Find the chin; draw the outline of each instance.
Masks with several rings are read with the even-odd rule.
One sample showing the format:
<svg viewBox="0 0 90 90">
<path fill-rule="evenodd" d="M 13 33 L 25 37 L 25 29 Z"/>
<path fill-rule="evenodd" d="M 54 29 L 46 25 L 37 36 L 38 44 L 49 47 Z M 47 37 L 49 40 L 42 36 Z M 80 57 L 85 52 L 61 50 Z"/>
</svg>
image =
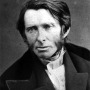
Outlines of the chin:
<svg viewBox="0 0 90 90">
<path fill-rule="evenodd" d="M 52 55 L 53 54 L 46 53 L 44 54 L 35 54 L 40 58 L 47 59 L 51 57 Z"/>
</svg>

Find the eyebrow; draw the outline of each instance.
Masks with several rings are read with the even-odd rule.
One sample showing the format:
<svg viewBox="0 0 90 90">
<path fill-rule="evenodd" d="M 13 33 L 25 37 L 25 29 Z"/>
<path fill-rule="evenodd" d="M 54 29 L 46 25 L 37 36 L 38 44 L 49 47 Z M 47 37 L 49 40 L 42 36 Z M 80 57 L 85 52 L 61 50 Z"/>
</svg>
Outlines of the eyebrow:
<svg viewBox="0 0 90 90">
<path fill-rule="evenodd" d="M 55 24 L 51 22 L 48 22 L 41 24 L 41 26 L 48 25 L 56 26 L 55 25 Z M 27 30 L 34 27 L 35 28 L 39 25 L 31 25 L 25 28 L 27 29 Z"/>
<path fill-rule="evenodd" d="M 55 24 L 50 22 L 51 23 L 44 23 L 41 25 L 50 25 L 55 26 Z"/>
<path fill-rule="evenodd" d="M 25 30 L 28 30 L 32 28 L 36 28 L 37 30 L 37 26 L 30 26 L 25 28 L 27 29 Z"/>
</svg>

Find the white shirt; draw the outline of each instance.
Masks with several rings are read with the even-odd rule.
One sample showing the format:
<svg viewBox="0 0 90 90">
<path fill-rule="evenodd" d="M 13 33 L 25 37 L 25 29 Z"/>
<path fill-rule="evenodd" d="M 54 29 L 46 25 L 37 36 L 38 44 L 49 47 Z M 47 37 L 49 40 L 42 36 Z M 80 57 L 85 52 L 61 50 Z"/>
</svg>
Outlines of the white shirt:
<svg viewBox="0 0 90 90">
<path fill-rule="evenodd" d="M 63 63 L 60 62 L 63 62 L 63 57 L 64 53 L 65 53 L 63 49 L 62 48 L 60 55 L 58 59 L 54 61 L 51 61 L 51 62 L 47 64 L 47 70 L 45 70 L 49 77 L 51 81 L 52 82 L 55 89 L 56 90 L 66 90 L 65 87 L 65 66 L 61 64 Z M 54 65 L 54 69 L 53 67 Z"/>
</svg>

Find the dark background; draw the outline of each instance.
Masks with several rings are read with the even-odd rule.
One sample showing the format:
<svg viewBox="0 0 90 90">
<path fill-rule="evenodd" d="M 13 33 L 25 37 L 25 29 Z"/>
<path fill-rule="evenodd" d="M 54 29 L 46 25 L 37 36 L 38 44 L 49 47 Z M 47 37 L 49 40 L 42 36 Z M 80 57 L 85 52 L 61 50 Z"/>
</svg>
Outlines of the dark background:
<svg viewBox="0 0 90 90">
<path fill-rule="evenodd" d="M 24 43 L 22 38 L 19 33 L 16 29 L 16 23 L 19 13 L 20 7 L 21 9 L 21 3 L 26 0 L 0 0 L 0 75 L 11 65 L 19 58 L 20 58 L 27 49 L 27 47 Z M 70 9 L 71 13 L 72 20 L 72 24 L 71 31 L 69 35 L 70 42 L 71 42 L 77 45 L 85 47 L 90 50 L 90 0 L 64 0 L 62 1 L 66 1 Z"/>
</svg>

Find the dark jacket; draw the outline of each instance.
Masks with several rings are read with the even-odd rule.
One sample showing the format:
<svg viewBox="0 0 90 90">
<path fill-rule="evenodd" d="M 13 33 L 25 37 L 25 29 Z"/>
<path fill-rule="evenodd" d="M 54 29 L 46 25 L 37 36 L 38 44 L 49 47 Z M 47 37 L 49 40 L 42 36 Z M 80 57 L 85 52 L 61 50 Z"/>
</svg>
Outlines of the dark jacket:
<svg viewBox="0 0 90 90">
<path fill-rule="evenodd" d="M 1 75 L 0 80 L 0 90 L 31 90 L 54 90 L 52 83 L 49 78 L 45 71 L 46 68 L 47 67 L 43 65 L 37 57 L 37 56 L 33 54 L 29 49 L 23 56 L 23 57 L 18 60 L 8 69 Z M 64 56 L 64 61 L 65 69 L 66 85 L 66 90 L 90 90 L 90 51 L 82 47 L 77 46 L 72 44 L 67 44 L 65 45 L 66 49 L 66 52 Z"/>
</svg>

